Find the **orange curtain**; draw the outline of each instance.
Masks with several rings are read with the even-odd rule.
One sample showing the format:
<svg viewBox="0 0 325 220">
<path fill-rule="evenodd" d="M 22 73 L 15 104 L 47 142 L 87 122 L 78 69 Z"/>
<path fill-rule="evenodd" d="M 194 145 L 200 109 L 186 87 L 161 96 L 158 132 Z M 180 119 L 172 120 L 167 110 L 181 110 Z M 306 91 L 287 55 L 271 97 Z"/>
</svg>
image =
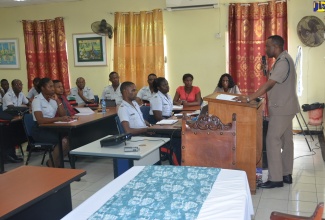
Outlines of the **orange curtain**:
<svg viewBox="0 0 325 220">
<path fill-rule="evenodd" d="M 137 88 L 141 88 L 142 86 L 147 85 L 147 77 L 150 73 L 154 73 L 158 76 L 164 76 L 164 66 L 163 21 L 162 11 L 160 9 L 156 9 L 149 12 L 142 11 L 138 13 L 131 12 L 127 13 L 123 13 L 119 12 L 115 13 L 114 46 L 114 71 L 118 72 L 121 78 L 121 81 L 129 81 L 134 82 L 137 86 Z"/>
<path fill-rule="evenodd" d="M 265 53 L 265 44 L 268 37 L 272 35 L 281 35 L 285 41 L 285 50 L 287 47 L 287 2 L 282 2 L 270 1 L 263 3 L 256 3 L 242 4 L 238 3 L 229 5 L 229 11 L 229 71 L 238 85 L 242 93 L 247 94 L 253 93 L 263 84 L 267 81 L 261 70 L 261 58 Z M 269 70 L 275 61 L 272 59 L 267 59 Z"/>
<path fill-rule="evenodd" d="M 63 18 L 59 17 L 52 20 L 30 21 L 22 20 L 23 26 L 25 45 L 25 50 L 27 67 L 28 83 L 28 88 L 33 87 L 32 82 L 35 77 L 48 77 L 52 79 L 57 79 L 62 81 L 66 93 L 68 93 L 70 89 L 68 66 L 66 47 L 66 41 Z"/>
</svg>

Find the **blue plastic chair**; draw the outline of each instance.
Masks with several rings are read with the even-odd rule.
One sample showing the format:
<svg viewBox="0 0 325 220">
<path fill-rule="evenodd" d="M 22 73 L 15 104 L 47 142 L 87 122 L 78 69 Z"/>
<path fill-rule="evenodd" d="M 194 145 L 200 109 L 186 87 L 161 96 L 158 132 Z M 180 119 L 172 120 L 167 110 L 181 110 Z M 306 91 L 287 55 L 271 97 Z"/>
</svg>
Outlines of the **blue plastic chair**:
<svg viewBox="0 0 325 220">
<path fill-rule="evenodd" d="M 143 115 L 144 120 L 148 121 L 151 124 L 156 124 L 157 122 L 154 117 L 154 116 L 149 114 L 150 110 L 150 106 L 141 106 L 140 109 Z"/>
<path fill-rule="evenodd" d="M 94 95 L 94 102 L 98 104 L 99 104 L 99 99 L 98 95 Z"/>
<path fill-rule="evenodd" d="M 118 116 L 115 116 L 115 119 L 118 131 L 119 131 L 119 134 L 124 134 L 125 132 L 125 131 L 122 125 Z"/>
<path fill-rule="evenodd" d="M 30 147 L 27 159 L 25 165 L 28 165 L 29 160 L 31 156 L 33 149 L 42 147 L 41 148 L 45 149 L 41 164 L 43 165 L 45 157 L 47 152 L 49 152 L 49 157 L 53 165 L 54 163 L 52 155 L 52 152 L 56 144 L 50 143 L 39 142 L 35 142 L 32 137 L 32 130 L 36 123 L 33 119 L 33 115 L 31 114 L 24 114 L 23 117 L 23 122 L 24 128 L 28 142 L 28 144 Z"/>
</svg>

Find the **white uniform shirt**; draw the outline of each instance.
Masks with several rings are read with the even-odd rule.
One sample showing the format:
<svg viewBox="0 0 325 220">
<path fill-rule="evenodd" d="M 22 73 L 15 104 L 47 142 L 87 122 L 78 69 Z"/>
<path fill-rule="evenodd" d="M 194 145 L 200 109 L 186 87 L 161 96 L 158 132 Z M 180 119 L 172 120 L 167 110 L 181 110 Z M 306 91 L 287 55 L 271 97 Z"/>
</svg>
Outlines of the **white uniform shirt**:
<svg viewBox="0 0 325 220">
<path fill-rule="evenodd" d="M 25 95 L 21 92 L 19 93 L 18 97 L 17 97 L 12 89 L 13 88 L 9 88 L 9 89 L 3 98 L 3 110 L 6 110 L 8 105 L 19 106 L 21 106 L 23 104 L 28 104 L 29 101 L 28 100 Z"/>
<path fill-rule="evenodd" d="M 118 115 L 121 122 L 125 121 L 129 122 L 130 129 L 131 128 L 143 128 L 147 127 L 141 111 L 139 106 L 136 101 L 132 101 L 134 107 L 127 102 L 123 100 L 121 104 L 118 109 Z"/>
<path fill-rule="evenodd" d="M 34 113 L 36 111 L 40 111 L 43 113 L 43 117 L 46 118 L 54 118 L 56 114 L 58 106 L 56 101 L 52 99 L 49 100 L 51 101 L 47 101 L 44 97 L 42 93 L 38 94 L 40 95 L 35 96 L 32 102 L 32 108 L 33 118 L 35 122 L 36 120 Z"/>
<path fill-rule="evenodd" d="M 78 89 L 79 88 L 75 87 L 70 90 L 70 95 L 67 97 L 73 97 L 75 98 L 77 103 L 79 104 L 83 104 L 85 103 L 82 99 L 78 94 Z M 85 98 L 90 100 L 93 99 L 94 99 L 94 95 L 92 91 L 89 87 L 84 87 L 83 92 L 83 96 L 87 97 Z"/>
<path fill-rule="evenodd" d="M 110 85 L 105 87 L 103 92 L 102 95 L 101 99 L 110 99 L 115 100 L 116 104 L 116 105 L 120 105 L 122 102 L 122 95 L 120 89 L 121 83 L 117 88 L 115 91 L 112 85 Z"/>
<path fill-rule="evenodd" d="M 170 95 L 166 93 L 167 97 L 159 91 L 151 98 L 150 103 L 150 115 L 153 115 L 153 110 L 163 111 L 162 112 L 162 116 L 165 117 L 169 117 L 172 115 L 173 105 L 173 101 Z"/>
<path fill-rule="evenodd" d="M 34 97 L 39 94 L 33 86 L 29 91 L 26 97 L 29 99 L 33 98 Z"/>
<path fill-rule="evenodd" d="M 138 91 L 137 96 L 139 98 L 142 100 L 145 100 L 150 101 L 150 99 L 155 95 L 154 91 L 152 94 L 150 89 L 149 86 L 145 86 L 143 87 Z"/>
</svg>

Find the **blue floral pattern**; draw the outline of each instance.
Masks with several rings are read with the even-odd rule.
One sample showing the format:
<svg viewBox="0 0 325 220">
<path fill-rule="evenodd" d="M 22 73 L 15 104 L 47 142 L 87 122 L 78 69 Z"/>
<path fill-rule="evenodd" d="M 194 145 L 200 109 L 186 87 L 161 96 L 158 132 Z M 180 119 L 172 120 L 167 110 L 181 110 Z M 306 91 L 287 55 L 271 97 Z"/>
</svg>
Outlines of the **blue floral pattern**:
<svg viewBox="0 0 325 220">
<path fill-rule="evenodd" d="M 194 219 L 198 216 L 199 212 L 215 181 L 220 171 L 219 168 L 196 167 L 174 166 L 147 166 L 133 179 L 111 198 L 98 210 L 89 218 L 90 220 L 115 219 L 124 219 L 126 220 L 135 219 Z"/>
</svg>

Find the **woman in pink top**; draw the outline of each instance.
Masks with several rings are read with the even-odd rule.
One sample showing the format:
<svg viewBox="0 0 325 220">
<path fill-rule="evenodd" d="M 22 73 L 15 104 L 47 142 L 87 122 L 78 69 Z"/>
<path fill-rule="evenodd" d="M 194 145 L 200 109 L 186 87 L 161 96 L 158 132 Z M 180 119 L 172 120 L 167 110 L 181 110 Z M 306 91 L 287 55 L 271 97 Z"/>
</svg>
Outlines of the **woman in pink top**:
<svg viewBox="0 0 325 220">
<path fill-rule="evenodd" d="M 202 98 L 201 97 L 201 93 L 199 87 L 195 86 L 192 85 L 194 77 L 190 74 L 188 73 L 183 75 L 183 80 L 184 86 L 179 86 L 176 91 L 173 101 L 174 106 L 175 105 L 179 105 L 190 106 L 200 105 L 201 103 Z"/>
</svg>

